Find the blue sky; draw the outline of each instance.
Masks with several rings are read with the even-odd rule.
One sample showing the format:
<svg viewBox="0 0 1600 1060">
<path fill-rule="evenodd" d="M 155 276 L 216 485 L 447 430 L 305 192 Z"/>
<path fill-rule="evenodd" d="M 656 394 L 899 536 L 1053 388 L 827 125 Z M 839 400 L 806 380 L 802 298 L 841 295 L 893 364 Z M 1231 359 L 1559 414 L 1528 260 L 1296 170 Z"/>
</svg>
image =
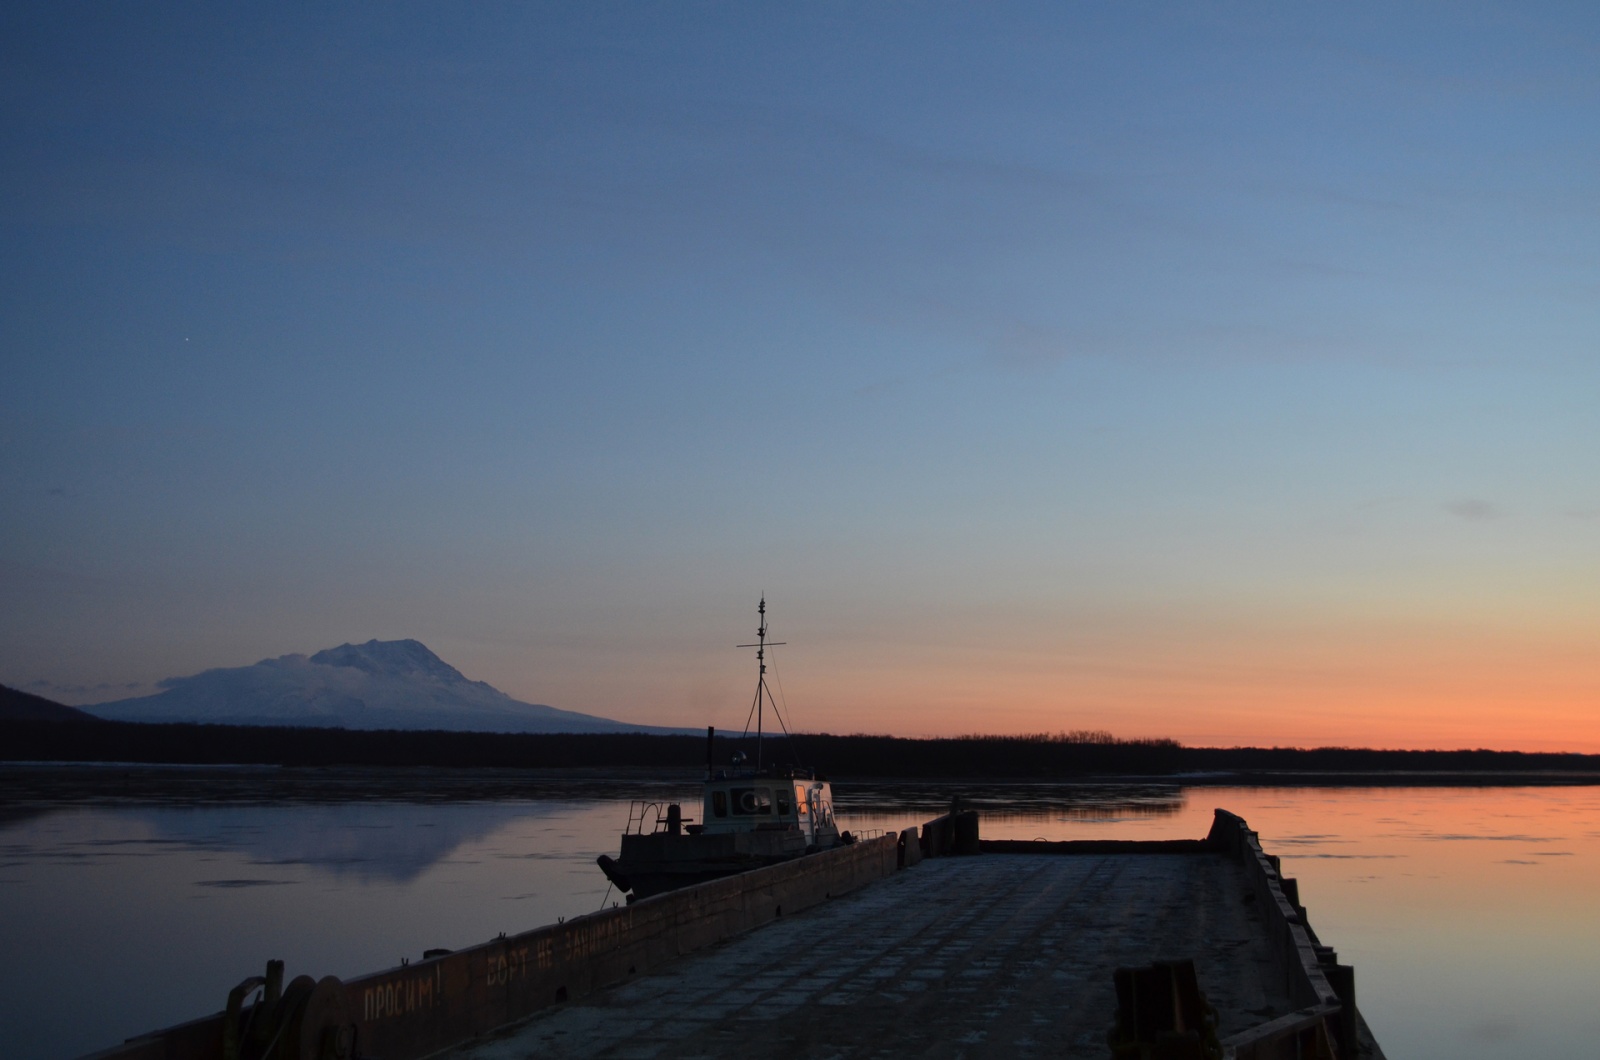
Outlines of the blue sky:
<svg viewBox="0 0 1600 1060">
<path fill-rule="evenodd" d="M 478 5 L 468 8 L 10 6 L 0 43 L 0 357 L 0 681 L 87 703 L 175 675 L 373 637 L 418 637 L 464 671 L 529 701 L 667 725 L 743 721 L 755 597 L 767 592 L 798 726 L 907 732 L 1100 728 L 1213 742 L 1563 743 L 1600 749 L 1600 667 L 1583 659 L 1599 628 L 1600 25 L 1586 5 L 811 5 Z M 1532 719 L 1526 674 L 1550 682 Z"/>
</svg>

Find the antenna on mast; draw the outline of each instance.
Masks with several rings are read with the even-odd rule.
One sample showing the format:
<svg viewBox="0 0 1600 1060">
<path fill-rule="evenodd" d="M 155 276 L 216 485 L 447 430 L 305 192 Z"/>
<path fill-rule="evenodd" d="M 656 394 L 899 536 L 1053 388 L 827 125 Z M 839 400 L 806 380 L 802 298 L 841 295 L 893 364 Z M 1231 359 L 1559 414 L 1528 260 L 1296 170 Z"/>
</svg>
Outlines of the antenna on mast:
<svg viewBox="0 0 1600 1060">
<path fill-rule="evenodd" d="M 763 592 L 758 608 L 759 621 L 758 632 L 758 641 L 755 643 L 736 645 L 741 648 L 757 647 L 758 673 L 758 681 L 752 710 L 755 714 L 757 723 L 757 743 L 756 770 L 759 774 L 762 767 L 762 740 L 764 701 L 771 696 L 767 689 L 765 677 L 767 669 L 765 659 L 767 624 L 765 613 L 765 601 Z M 774 647 L 787 642 L 773 642 Z M 748 734 L 748 716 L 746 731 Z"/>
</svg>

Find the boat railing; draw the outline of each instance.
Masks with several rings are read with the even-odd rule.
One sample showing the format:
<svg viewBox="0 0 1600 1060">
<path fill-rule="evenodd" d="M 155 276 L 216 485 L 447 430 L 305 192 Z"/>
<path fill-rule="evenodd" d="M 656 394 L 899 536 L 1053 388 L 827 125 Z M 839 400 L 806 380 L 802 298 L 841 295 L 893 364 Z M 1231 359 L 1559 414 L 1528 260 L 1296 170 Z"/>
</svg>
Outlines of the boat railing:
<svg viewBox="0 0 1600 1060">
<path fill-rule="evenodd" d="M 631 802 L 628 823 L 624 833 L 641 835 L 663 833 L 670 831 L 669 818 L 669 807 L 675 804 L 664 801 L 636 800 Z M 686 817 L 680 817 L 680 824 L 688 824 L 693 819 Z"/>
<path fill-rule="evenodd" d="M 636 800 L 631 802 L 626 834 L 651 834 L 665 830 L 665 803 L 656 801 L 644 801 Z"/>
</svg>

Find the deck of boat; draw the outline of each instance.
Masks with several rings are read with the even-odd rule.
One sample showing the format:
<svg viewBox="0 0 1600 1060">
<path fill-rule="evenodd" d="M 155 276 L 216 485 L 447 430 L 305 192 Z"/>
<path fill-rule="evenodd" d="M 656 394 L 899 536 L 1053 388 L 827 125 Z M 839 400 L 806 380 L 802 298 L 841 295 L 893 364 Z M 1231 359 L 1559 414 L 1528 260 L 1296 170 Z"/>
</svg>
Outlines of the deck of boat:
<svg viewBox="0 0 1600 1060">
<path fill-rule="evenodd" d="M 547 1010 L 509 1032 L 454 1051 L 457 1060 L 507 1060 L 538 1057 L 652 1058 L 951 1057 L 1108 1056 L 1106 1033 L 1114 1015 L 1113 968 L 1192 956 L 1224 1037 L 1295 1009 L 1284 992 L 1251 887 L 1240 863 L 1219 854 L 1137 854 L 1101 855 L 1000 854 L 934 860 L 601 992 Z"/>
</svg>

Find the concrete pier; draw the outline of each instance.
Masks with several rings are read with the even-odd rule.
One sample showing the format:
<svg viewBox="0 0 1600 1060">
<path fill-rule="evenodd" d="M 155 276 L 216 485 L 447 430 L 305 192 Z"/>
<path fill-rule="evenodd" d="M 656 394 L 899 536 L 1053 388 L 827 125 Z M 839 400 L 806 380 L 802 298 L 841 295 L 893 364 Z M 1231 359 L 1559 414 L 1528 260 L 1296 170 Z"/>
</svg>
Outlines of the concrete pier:
<svg viewBox="0 0 1600 1060">
<path fill-rule="evenodd" d="M 549 1057 L 1091 1057 L 1250 1060 L 1383 1060 L 1357 1010 L 1354 971 L 1311 929 L 1297 887 L 1242 819 L 1219 809 L 1206 839 L 1151 842 L 983 842 L 975 813 L 955 812 L 916 828 L 690 887 L 458 951 L 431 951 L 423 961 L 349 980 L 303 976 L 283 985 L 281 963 L 233 988 L 226 1011 L 127 1041 L 88 1060 L 419 1060 L 448 1054 L 459 1060 Z"/>
<path fill-rule="evenodd" d="M 1106 1032 L 1116 1007 L 1112 970 L 1166 958 L 1193 957 L 1224 1037 L 1293 1012 L 1299 1007 L 1286 989 L 1245 866 L 1218 853 L 1086 855 L 1003 854 L 937 859 L 585 999 L 546 1011 L 507 1035 L 457 1051 L 456 1060 L 518 1060 L 535 1057 L 610 1058 L 951 1057 L 1108 1056 Z"/>
</svg>

